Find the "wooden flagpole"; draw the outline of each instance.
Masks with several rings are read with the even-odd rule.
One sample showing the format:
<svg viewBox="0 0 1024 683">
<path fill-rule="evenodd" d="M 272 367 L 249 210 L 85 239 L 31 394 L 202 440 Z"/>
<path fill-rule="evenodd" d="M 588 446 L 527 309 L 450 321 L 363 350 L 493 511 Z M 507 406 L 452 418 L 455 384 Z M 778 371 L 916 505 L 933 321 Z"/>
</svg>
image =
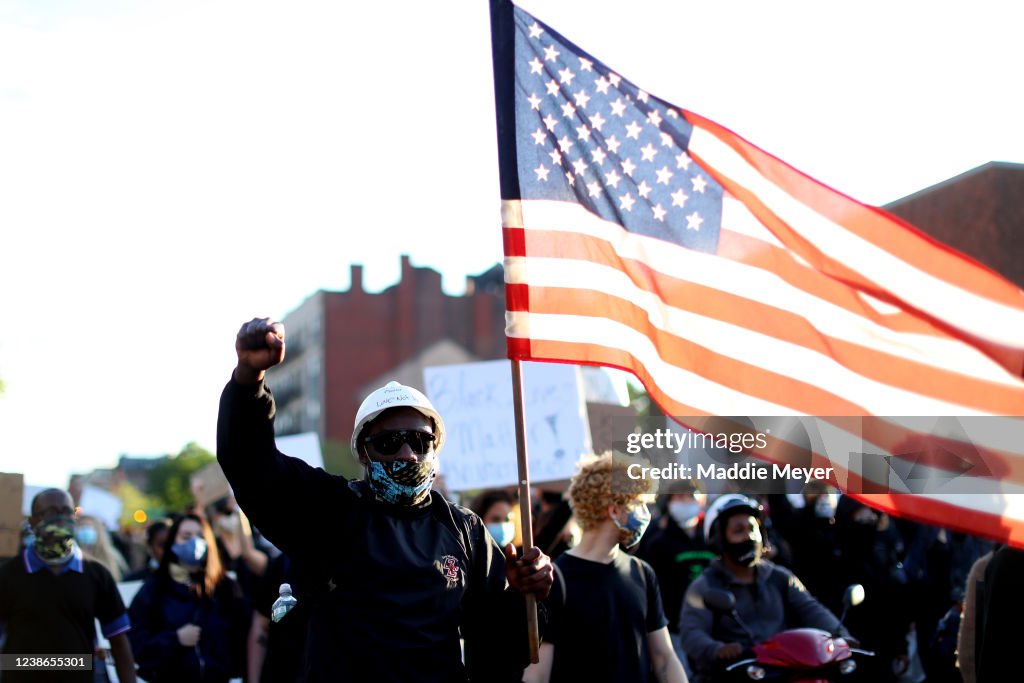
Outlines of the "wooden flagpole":
<svg viewBox="0 0 1024 683">
<path fill-rule="evenodd" d="M 518 465 L 521 534 L 524 552 L 530 549 L 533 545 L 532 513 L 526 440 L 525 415 L 523 397 L 521 365 L 519 359 L 511 359 L 512 369 L 512 380 Z M 528 632 L 531 662 L 539 663 L 539 630 L 537 608 L 535 596 L 527 594 L 526 601 Z"/>
</svg>

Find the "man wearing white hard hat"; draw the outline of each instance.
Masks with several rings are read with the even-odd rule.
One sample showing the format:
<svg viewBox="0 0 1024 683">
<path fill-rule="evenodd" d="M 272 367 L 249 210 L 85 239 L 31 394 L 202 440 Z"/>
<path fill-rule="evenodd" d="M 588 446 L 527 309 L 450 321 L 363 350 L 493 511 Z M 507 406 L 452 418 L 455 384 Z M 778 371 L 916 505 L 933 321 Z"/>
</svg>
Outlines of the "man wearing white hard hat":
<svg viewBox="0 0 1024 683">
<path fill-rule="evenodd" d="M 283 325 L 264 318 L 244 323 L 236 338 L 237 366 L 221 397 L 217 442 L 218 458 L 244 512 L 270 541 L 291 557 L 315 591 L 301 598 L 311 603 L 304 681 L 518 681 L 528 658 L 524 594 L 545 598 L 553 582 L 550 560 L 534 547 L 517 559 L 514 547 L 498 548 L 478 517 L 430 490 L 445 435 L 443 420 L 427 398 L 416 389 L 392 382 L 370 394 L 357 411 L 351 445 L 366 474 L 362 480 L 346 480 L 278 452 L 273 433 L 274 400 L 264 380 L 265 371 L 284 360 L 285 334 Z M 460 636 L 465 642 L 464 658 L 460 649 Z"/>
</svg>

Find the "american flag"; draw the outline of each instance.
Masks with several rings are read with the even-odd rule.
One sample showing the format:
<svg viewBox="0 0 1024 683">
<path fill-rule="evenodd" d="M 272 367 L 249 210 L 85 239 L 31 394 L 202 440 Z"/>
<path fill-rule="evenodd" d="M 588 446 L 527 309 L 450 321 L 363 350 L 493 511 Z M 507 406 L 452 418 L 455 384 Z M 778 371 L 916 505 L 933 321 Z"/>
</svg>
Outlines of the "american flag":
<svg viewBox="0 0 1024 683">
<path fill-rule="evenodd" d="M 635 373 L 666 414 L 680 416 L 755 415 L 875 416 L 1024 416 L 1024 292 L 990 271 L 881 210 L 861 204 L 813 180 L 721 126 L 643 90 L 523 10 L 503 0 L 493 0 L 492 19 L 506 276 L 508 352 L 511 358 L 615 366 Z M 1024 544 L 1024 510 L 1014 508 L 1005 494 L 1024 492 L 1024 459 L 1001 441 L 986 453 L 1013 466 L 990 479 L 985 494 L 878 496 L 872 502 L 888 511 Z M 887 424 L 873 433 L 875 446 L 891 453 L 914 432 Z"/>
</svg>

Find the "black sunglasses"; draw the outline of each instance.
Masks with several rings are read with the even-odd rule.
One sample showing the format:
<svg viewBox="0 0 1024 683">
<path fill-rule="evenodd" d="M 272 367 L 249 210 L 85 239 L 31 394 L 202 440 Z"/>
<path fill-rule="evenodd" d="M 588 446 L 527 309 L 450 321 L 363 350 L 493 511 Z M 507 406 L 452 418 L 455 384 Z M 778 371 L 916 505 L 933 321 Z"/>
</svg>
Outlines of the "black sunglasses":
<svg viewBox="0 0 1024 683">
<path fill-rule="evenodd" d="M 378 454 L 385 455 L 392 455 L 398 452 L 404 444 L 408 444 L 415 455 L 424 455 L 429 451 L 435 439 L 435 435 L 424 431 L 423 430 L 398 430 L 384 431 L 362 438 L 363 443 L 369 443 Z"/>
</svg>

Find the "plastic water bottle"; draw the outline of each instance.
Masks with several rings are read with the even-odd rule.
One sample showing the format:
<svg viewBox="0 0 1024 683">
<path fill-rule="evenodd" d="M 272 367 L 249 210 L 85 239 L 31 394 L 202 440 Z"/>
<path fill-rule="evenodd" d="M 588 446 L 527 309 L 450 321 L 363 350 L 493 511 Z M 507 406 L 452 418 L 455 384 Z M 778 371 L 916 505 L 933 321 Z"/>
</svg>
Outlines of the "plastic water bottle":
<svg viewBox="0 0 1024 683">
<path fill-rule="evenodd" d="M 274 623 L 278 622 L 296 606 L 297 600 L 292 594 L 291 586 L 287 583 L 282 583 L 279 589 L 279 598 L 273 603 L 272 610 L 272 619 Z"/>
</svg>

